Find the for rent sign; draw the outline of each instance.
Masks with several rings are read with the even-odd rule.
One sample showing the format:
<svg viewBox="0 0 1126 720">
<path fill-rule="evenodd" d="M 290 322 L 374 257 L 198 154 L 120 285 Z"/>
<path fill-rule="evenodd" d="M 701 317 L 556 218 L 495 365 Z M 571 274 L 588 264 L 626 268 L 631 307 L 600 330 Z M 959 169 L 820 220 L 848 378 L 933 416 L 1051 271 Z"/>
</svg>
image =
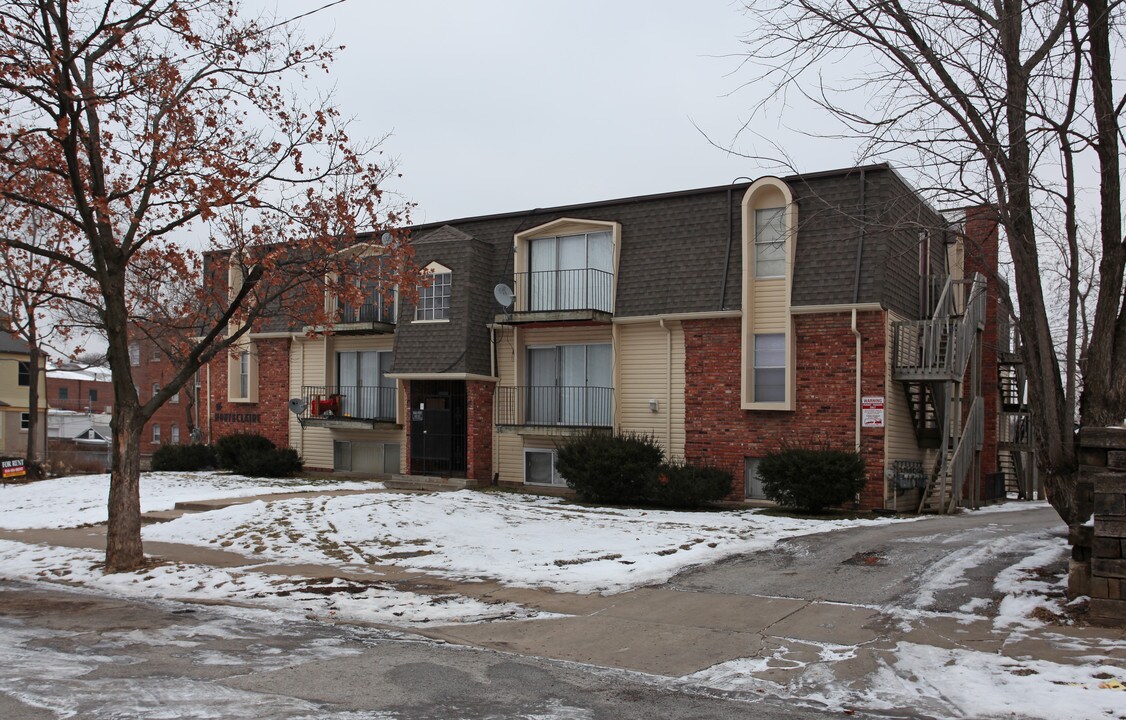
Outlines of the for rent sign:
<svg viewBox="0 0 1126 720">
<path fill-rule="evenodd" d="M 26 468 L 24 459 L 20 458 L 0 459 L 0 469 L 2 469 L 2 478 L 7 479 L 11 478 L 22 477 L 26 475 Z"/>
</svg>

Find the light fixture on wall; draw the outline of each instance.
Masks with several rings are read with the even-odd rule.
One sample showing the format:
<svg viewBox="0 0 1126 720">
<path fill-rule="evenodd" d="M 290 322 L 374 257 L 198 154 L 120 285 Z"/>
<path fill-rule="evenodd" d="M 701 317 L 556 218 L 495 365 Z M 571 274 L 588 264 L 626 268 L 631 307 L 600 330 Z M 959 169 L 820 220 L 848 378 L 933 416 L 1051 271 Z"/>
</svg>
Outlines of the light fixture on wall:
<svg viewBox="0 0 1126 720">
<path fill-rule="evenodd" d="M 654 399 L 650 399 L 648 405 L 649 403 L 649 410 L 653 413 L 657 413 L 659 409 L 659 404 L 658 400 Z"/>
</svg>

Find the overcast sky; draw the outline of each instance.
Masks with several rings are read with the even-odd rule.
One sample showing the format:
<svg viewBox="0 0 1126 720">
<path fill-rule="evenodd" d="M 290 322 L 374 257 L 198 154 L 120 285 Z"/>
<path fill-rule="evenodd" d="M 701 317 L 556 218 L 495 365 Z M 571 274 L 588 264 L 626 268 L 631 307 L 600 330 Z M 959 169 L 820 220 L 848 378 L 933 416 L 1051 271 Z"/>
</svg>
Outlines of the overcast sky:
<svg viewBox="0 0 1126 720">
<path fill-rule="evenodd" d="M 404 176 L 390 188 L 419 204 L 412 220 L 421 222 L 725 184 L 740 176 L 754 177 L 774 168 L 716 149 L 709 141 L 747 153 L 772 154 L 769 145 L 750 134 L 735 137 L 756 95 L 753 88 L 740 90 L 749 73 L 739 71 L 740 37 L 750 29 L 738 3 L 727 0 L 578 0 L 539 2 L 507 0 L 439 1 L 349 0 L 300 21 L 309 38 L 330 34 L 345 47 L 329 77 L 314 77 L 326 89 L 335 87 L 336 104 L 355 121 L 353 136 L 376 137 L 392 133 L 384 145 Z M 851 165 L 855 148 L 847 143 L 801 139 L 786 128 L 810 117 L 804 112 L 778 112 L 778 117 L 756 123 L 753 131 L 790 147 L 799 170 L 810 172 Z M 246 0 L 246 10 L 260 9 L 290 18 L 325 4 L 330 0 Z"/>
</svg>

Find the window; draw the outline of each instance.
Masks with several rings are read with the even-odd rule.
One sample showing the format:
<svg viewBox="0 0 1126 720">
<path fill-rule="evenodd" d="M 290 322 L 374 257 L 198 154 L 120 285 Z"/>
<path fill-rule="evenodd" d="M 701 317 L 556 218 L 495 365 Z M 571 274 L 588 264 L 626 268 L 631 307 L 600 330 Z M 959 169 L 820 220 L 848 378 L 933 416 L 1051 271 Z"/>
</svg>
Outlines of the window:
<svg viewBox="0 0 1126 720">
<path fill-rule="evenodd" d="M 524 483 L 532 485 L 565 486 L 567 481 L 559 475 L 556 466 L 556 454 L 554 450 L 546 449 L 525 449 L 524 462 Z"/>
<path fill-rule="evenodd" d="M 180 444 L 180 432 L 178 424 L 173 424 L 170 428 L 170 442 L 173 444 Z"/>
<path fill-rule="evenodd" d="M 88 390 L 88 399 L 91 404 L 98 402 L 98 393 L 97 389 L 92 388 Z"/>
<path fill-rule="evenodd" d="M 368 419 L 394 419 L 396 415 L 396 380 L 387 376 L 392 364 L 392 353 L 388 351 L 352 351 L 337 353 L 337 364 L 338 392 L 341 396 L 340 415 Z"/>
<path fill-rule="evenodd" d="M 612 425 L 613 390 L 612 385 L 612 353 L 610 344 L 566 345 L 550 347 L 530 347 L 527 352 L 526 421 L 531 424 L 604 427 Z"/>
<path fill-rule="evenodd" d="M 754 381 L 753 402 L 784 402 L 786 399 L 785 334 L 755 334 L 754 339 Z"/>
<path fill-rule="evenodd" d="M 786 264 L 785 229 L 785 207 L 777 207 L 755 210 L 755 277 L 760 278 L 785 276 Z"/>
<path fill-rule="evenodd" d="M 58 388 L 58 399 L 61 401 L 65 401 L 69 399 L 69 388 L 64 386 Z"/>
<path fill-rule="evenodd" d="M 448 320 L 452 285 L 452 272 L 447 270 L 443 272 L 435 272 L 430 277 L 429 287 L 420 287 L 418 305 L 416 309 L 415 321 Z"/>
<path fill-rule="evenodd" d="M 758 468 L 761 458 L 745 457 L 744 485 L 744 496 L 748 499 L 766 499 L 762 487 L 762 482 L 758 475 Z"/>
<path fill-rule="evenodd" d="M 24 412 L 20 414 L 20 429 L 24 431 L 29 430 L 30 426 L 30 412 Z"/>
<path fill-rule="evenodd" d="M 334 470 L 371 474 L 379 473 L 386 474 L 397 474 L 400 470 L 400 445 L 396 443 L 362 442 L 355 441 L 334 441 Z"/>
<path fill-rule="evenodd" d="M 152 437 L 151 442 L 154 444 L 159 444 L 161 441 L 161 428 L 159 424 L 154 424 L 152 427 Z"/>
<path fill-rule="evenodd" d="M 179 404 L 180 400 L 180 394 L 181 393 L 177 392 L 170 397 L 168 401 L 171 404 Z"/>
<path fill-rule="evenodd" d="M 533 311 L 547 311 L 577 309 L 590 309 L 612 312 L 613 248 L 612 233 L 607 231 L 533 239 L 529 244 L 529 309 Z"/>
<path fill-rule="evenodd" d="M 154 344 L 151 352 L 150 359 L 151 362 L 159 362 L 162 356 L 160 348 Z"/>
<path fill-rule="evenodd" d="M 129 353 L 130 365 L 135 367 L 140 365 L 140 348 L 138 344 L 134 342 L 129 344 L 128 351 Z"/>
<path fill-rule="evenodd" d="M 151 387 L 152 397 L 154 397 L 160 392 L 160 387 L 159 383 L 152 383 Z"/>
<path fill-rule="evenodd" d="M 248 398 L 250 386 L 250 352 L 245 350 L 239 354 L 239 365 L 238 386 L 240 398 Z"/>
<path fill-rule="evenodd" d="M 30 369 L 30 361 L 18 361 L 18 372 L 17 370 L 18 378 L 18 385 L 22 387 L 30 387 L 30 378 L 31 374 Z"/>
</svg>

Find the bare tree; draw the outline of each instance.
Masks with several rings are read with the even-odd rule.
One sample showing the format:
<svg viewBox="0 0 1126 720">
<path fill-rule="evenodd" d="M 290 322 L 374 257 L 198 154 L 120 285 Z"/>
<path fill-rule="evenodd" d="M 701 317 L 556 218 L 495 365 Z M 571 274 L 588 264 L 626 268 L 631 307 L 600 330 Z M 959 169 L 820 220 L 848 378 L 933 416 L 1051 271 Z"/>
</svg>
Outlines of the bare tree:
<svg viewBox="0 0 1126 720">
<path fill-rule="evenodd" d="M 1110 55 L 1121 47 L 1112 15 L 1120 9 L 1101 0 L 998 0 L 992 3 L 958 0 L 779 0 L 748 5 L 755 31 L 747 37 L 748 62 L 760 70 L 750 82 L 769 89 L 757 109 L 762 112 L 795 90 L 843 123 L 843 134 L 862 139 L 861 155 L 906 159 L 934 198 L 994 205 L 1012 258 L 1037 457 L 1050 501 L 1067 523 L 1084 522 L 1089 511 L 1077 499 L 1077 456 L 1073 432 L 1074 398 L 1064 387 L 1074 387 L 1075 353 L 1065 352 L 1068 380 L 1062 374 L 1052 334 L 1041 256 L 1043 225 L 1063 228 L 1072 274 L 1081 273 L 1082 260 L 1075 229 L 1078 165 L 1093 166 L 1098 182 L 1098 275 L 1091 328 L 1082 359 L 1081 421 L 1102 426 L 1126 417 L 1126 317 L 1123 306 L 1123 272 L 1126 250 L 1122 235 L 1118 161 L 1122 99 L 1115 96 Z M 1068 345 L 1075 348 L 1081 290 L 1078 275 L 1068 278 Z"/>
<path fill-rule="evenodd" d="M 7 246 L 65 264 L 76 280 L 58 291 L 87 313 L 105 337 L 113 381 L 112 464 L 106 558 L 107 571 L 129 570 L 142 564 L 139 492 L 140 434 L 147 419 L 215 356 L 226 351 L 281 307 L 313 323 L 325 314 L 325 296 L 349 256 L 336 251 L 355 240 L 357 229 L 399 224 L 402 217 L 384 203 L 381 186 L 388 170 L 375 162 L 379 143 L 355 144 L 329 98 L 302 100 L 295 92 L 312 71 L 327 70 L 335 51 L 321 42 L 307 42 L 286 22 L 242 18 L 238 3 L 225 0 L 107 0 L 79 3 L 62 0 L 11 0 L 0 6 L 0 196 L 17 210 L 0 219 L 9 228 L 33 211 L 49 217 L 53 237 L 70 238 L 68 247 L 47 251 L 4 232 Z M 129 359 L 130 337 L 139 330 L 175 345 L 176 371 L 147 402 L 139 398 Z M 221 252 L 223 283 L 204 276 L 199 246 Z M 388 275 L 407 271 L 408 255 L 399 242 L 384 248 Z M 189 230 L 208 235 L 193 251 L 182 240 Z M 227 276 L 238 281 L 227 292 Z"/>
</svg>

